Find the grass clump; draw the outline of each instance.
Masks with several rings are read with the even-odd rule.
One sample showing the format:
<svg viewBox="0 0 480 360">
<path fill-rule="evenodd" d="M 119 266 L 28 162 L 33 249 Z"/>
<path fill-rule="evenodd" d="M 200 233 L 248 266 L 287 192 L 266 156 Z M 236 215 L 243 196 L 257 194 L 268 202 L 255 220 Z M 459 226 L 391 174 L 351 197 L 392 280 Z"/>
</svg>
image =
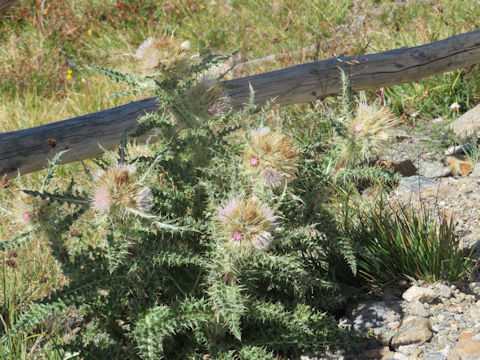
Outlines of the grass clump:
<svg viewBox="0 0 480 360">
<path fill-rule="evenodd" d="M 459 247 L 459 240 L 454 233 L 454 227 L 453 218 L 448 219 L 444 214 L 438 221 L 436 216 L 423 207 L 418 210 L 406 205 L 399 204 L 391 205 L 382 200 L 377 202 L 372 206 L 352 202 L 348 202 L 342 210 L 343 228 L 348 237 L 352 239 L 356 250 L 358 271 L 361 276 L 368 281 L 376 284 L 385 285 L 402 279 L 409 280 L 413 279 L 420 280 L 430 283 L 442 280 L 456 281 L 465 277 L 475 268 L 476 262 L 471 258 L 472 252 L 468 254 Z"/>
</svg>

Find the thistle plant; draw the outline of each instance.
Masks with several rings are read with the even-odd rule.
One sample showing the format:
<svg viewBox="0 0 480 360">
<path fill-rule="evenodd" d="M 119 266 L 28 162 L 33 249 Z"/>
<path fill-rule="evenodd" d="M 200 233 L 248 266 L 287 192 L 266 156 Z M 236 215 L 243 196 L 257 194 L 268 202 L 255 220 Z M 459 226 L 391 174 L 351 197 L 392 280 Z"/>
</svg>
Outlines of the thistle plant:
<svg viewBox="0 0 480 360">
<path fill-rule="evenodd" d="M 186 66 L 187 50 L 171 44 L 169 39 L 164 42 L 148 41 L 141 46 L 138 53 L 144 67 L 148 66 L 152 78 L 142 78 L 105 70 L 106 74 L 126 81 L 135 88 L 153 79 L 166 113 L 148 114 L 141 118 L 135 136 L 155 129 L 164 137 L 151 156 L 127 157 L 125 140 L 116 155 L 97 161 L 100 170 L 85 169 L 89 189 L 75 189 L 75 182 L 65 191 L 30 191 L 31 194 L 70 209 L 69 215 L 58 219 L 55 236 L 48 241 L 53 250 L 62 249 L 63 255 L 57 257 L 69 284 L 31 306 L 0 338 L 0 347 L 16 336 L 41 329 L 45 317 L 54 311 L 57 317 L 66 316 L 67 309 L 76 313 L 78 330 L 63 344 L 49 342 L 53 335 L 47 333 L 41 347 L 54 351 L 74 349 L 82 358 L 121 359 L 255 359 L 297 357 L 304 351 L 344 346 L 352 341 L 324 311 L 342 308 L 353 289 L 338 282 L 336 270 L 341 263 L 354 272 L 355 264 L 351 249 L 331 220 L 325 198 L 327 180 L 312 148 L 295 142 L 287 132 L 259 126 L 265 122 L 265 111 L 253 112 L 253 103 L 238 113 L 224 112 L 218 102 L 223 96 L 213 85 L 204 83 L 201 76 L 221 58 L 211 56 Z M 93 229 L 84 233 L 103 237 L 103 242 L 96 246 L 80 247 L 69 245 L 66 234 L 71 226 L 80 227 L 82 222 Z M 159 49 L 170 49 L 178 57 L 172 62 L 157 60 L 169 58 Z M 243 142 L 241 135 L 253 125 L 257 127 Z M 201 96 L 193 101 L 182 97 L 196 92 Z M 199 113 L 209 113 L 209 121 Z M 282 184 L 283 191 L 274 190 Z"/>
<path fill-rule="evenodd" d="M 335 121 L 335 128 L 337 133 L 337 137 L 336 141 L 338 145 L 336 149 L 338 161 L 334 173 L 344 168 L 350 169 L 362 164 L 367 164 L 376 158 L 391 140 L 395 134 L 395 128 L 399 123 L 399 121 L 388 108 L 375 103 L 371 104 L 367 104 L 365 96 L 359 100 L 354 97 L 348 77 L 343 71 L 341 71 L 342 85 L 342 107 L 343 111 L 340 115 L 340 120 Z"/>
</svg>

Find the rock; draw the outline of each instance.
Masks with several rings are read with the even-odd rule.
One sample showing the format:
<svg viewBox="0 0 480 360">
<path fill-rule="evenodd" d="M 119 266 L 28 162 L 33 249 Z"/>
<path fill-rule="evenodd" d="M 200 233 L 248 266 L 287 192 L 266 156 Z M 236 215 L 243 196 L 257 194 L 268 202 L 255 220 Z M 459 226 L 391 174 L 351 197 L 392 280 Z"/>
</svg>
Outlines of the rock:
<svg viewBox="0 0 480 360">
<path fill-rule="evenodd" d="M 451 146 L 447 149 L 444 152 L 445 155 L 463 155 L 467 153 L 471 149 L 471 145 L 467 144 L 462 145 L 452 146 Z"/>
<path fill-rule="evenodd" d="M 480 359 L 480 341 L 468 338 L 463 338 L 465 339 L 460 339 L 450 351 L 448 359 L 455 360 L 469 360 Z"/>
<path fill-rule="evenodd" d="M 402 309 L 400 305 L 401 301 L 381 301 L 383 302 L 365 303 L 360 303 L 352 312 L 353 327 L 355 331 L 363 332 L 365 333 L 372 330 L 376 334 L 377 334 L 384 330 L 389 330 L 388 323 L 399 320 Z"/>
<path fill-rule="evenodd" d="M 387 326 L 392 330 L 396 330 L 400 327 L 401 323 L 401 321 L 397 320 L 398 321 L 393 321 L 388 323 Z"/>
<path fill-rule="evenodd" d="M 472 172 L 471 172 L 469 176 L 473 178 L 479 178 L 480 176 L 480 163 L 476 163 L 474 166 L 474 168 Z"/>
<path fill-rule="evenodd" d="M 466 294 L 465 300 L 472 303 L 475 302 L 476 298 L 475 295 L 469 294 L 467 296 Z"/>
<path fill-rule="evenodd" d="M 436 353 L 430 353 L 423 357 L 423 360 L 447 360 L 447 357 L 443 354 L 439 352 L 434 352 Z"/>
<path fill-rule="evenodd" d="M 452 296 L 452 291 L 450 287 L 442 284 L 443 285 L 440 285 L 437 292 L 440 297 L 448 299 Z"/>
<path fill-rule="evenodd" d="M 461 292 L 455 294 L 455 298 L 459 300 L 459 302 L 461 302 L 466 299 L 466 294 L 465 294 Z"/>
<path fill-rule="evenodd" d="M 450 123 L 450 127 L 456 135 L 469 135 L 475 132 L 476 128 L 480 126 L 480 105 L 478 105 L 472 109 L 471 109 L 455 120 Z"/>
<path fill-rule="evenodd" d="M 480 296 L 480 282 L 473 282 L 469 284 L 470 289 L 474 295 Z"/>
<path fill-rule="evenodd" d="M 408 160 L 398 161 L 384 160 L 380 160 L 375 163 L 375 166 L 380 168 L 389 169 L 402 175 L 402 176 L 409 177 L 415 175 L 417 171 L 417 169 L 411 160 L 407 159 Z"/>
<path fill-rule="evenodd" d="M 450 168 L 449 168 L 445 166 L 441 162 L 437 161 L 429 161 L 425 162 L 422 162 L 419 167 L 418 172 L 418 174 L 427 178 L 435 178 L 448 176 L 451 172 Z"/>
<path fill-rule="evenodd" d="M 409 357 L 408 356 L 398 352 L 396 352 L 395 354 L 394 352 L 394 356 L 393 359 L 398 360 L 409 360 Z M 388 360 L 390 360 L 389 358 Z"/>
<path fill-rule="evenodd" d="M 474 321 L 480 321 L 480 309 L 476 308 L 474 308 L 474 309 L 470 311 L 469 316 L 470 319 Z"/>
<path fill-rule="evenodd" d="M 404 292 L 402 296 L 403 298 L 404 299 L 410 303 L 416 301 L 431 303 L 436 297 L 436 295 L 433 289 L 428 288 L 424 288 L 414 285 Z"/>
<path fill-rule="evenodd" d="M 384 359 L 393 358 L 395 354 L 394 352 L 390 351 L 389 347 L 385 346 L 386 347 L 380 347 L 372 349 L 365 350 L 364 354 L 365 358 L 370 359 Z"/>
<path fill-rule="evenodd" d="M 399 183 L 398 188 L 397 186 L 397 191 L 409 193 L 413 192 L 417 193 L 422 190 L 435 186 L 439 184 L 436 180 L 428 178 L 419 175 L 415 175 L 410 177 L 402 179 Z"/>
<path fill-rule="evenodd" d="M 419 350 L 419 348 L 417 344 L 412 344 L 410 345 L 403 345 L 399 346 L 396 350 L 396 353 L 401 353 L 405 355 L 411 356 L 415 354 L 415 352 Z M 418 358 L 417 356 L 416 358 Z"/>
<path fill-rule="evenodd" d="M 424 306 L 420 301 L 416 300 L 409 304 L 409 309 L 411 310 L 411 314 L 421 317 L 429 317 L 430 315 L 430 311 L 424 307 Z"/>
<path fill-rule="evenodd" d="M 446 306 L 445 309 L 446 311 L 456 314 L 460 314 L 464 311 L 460 308 L 455 306 L 449 305 L 450 306 Z"/>
<path fill-rule="evenodd" d="M 428 341 L 432 338 L 433 334 L 431 330 L 431 326 L 429 320 L 421 317 L 413 316 L 409 316 L 404 320 L 402 325 L 398 331 L 391 340 L 391 345 L 394 350 L 398 349 L 400 346 L 407 345 L 415 344 L 420 345 Z"/>
<path fill-rule="evenodd" d="M 454 156 L 448 156 L 445 158 L 445 162 L 448 167 L 451 171 L 451 173 L 455 176 L 467 176 L 471 173 L 473 172 L 473 167 L 469 160 L 463 155 L 458 155 Z"/>
<path fill-rule="evenodd" d="M 383 290 L 382 299 L 384 301 L 394 301 L 401 300 L 401 298 L 402 292 L 400 288 L 392 287 L 387 287 Z"/>
</svg>

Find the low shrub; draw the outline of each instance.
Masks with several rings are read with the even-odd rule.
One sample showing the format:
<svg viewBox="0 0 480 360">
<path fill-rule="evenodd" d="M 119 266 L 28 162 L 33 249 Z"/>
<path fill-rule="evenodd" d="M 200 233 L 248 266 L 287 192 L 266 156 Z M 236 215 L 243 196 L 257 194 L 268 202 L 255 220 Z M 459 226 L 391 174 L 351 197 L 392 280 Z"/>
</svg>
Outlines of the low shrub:
<svg viewBox="0 0 480 360">
<path fill-rule="evenodd" d="M 256 112 L 252 104 L 239 113 L 230 112 L 228 100 L 207 69 L 224 58 L 212 55 L 203 60 L 192 60 L 187 43 L 177 44 L 172 37 L 145 41 L 136 53 L 145 70 L 144 76 L 129 75 L 102 68 L 97 69 L 114 79 L 132 84 L 134 92 L 153 87 L 163 104 L 159 114 L 148 114 L 140 119 L 136 136 L 156 129 L 164 139 L 154 148 L 143 152 L 126 145 L 126 136 L 118 152 L 97 161 L 98 169 L 85 168 L 86 185 L 78 188 L 74 181 L 64 190 L 53 180 L 56 164 L 52 163 L 39 190 L 23 190 L 11 205 L 13 221 L 27 231 L 11 241 L 2 243 L 2 248 L 13 248 L 41 235 L 60 265 L 69 283 L 33 305 L 5 327 L 0 343 L 7 357 L 14 339 L 23 339 L 25 334 L 42 334 L 41 351 L 91 359 L 179 359 L 207 357 L 218 359 L 261 359 L 298 355 L 305 351 L 349 346 L 354 342 L 326 312 L 341 309 L 356 289 L 338 282 L 335 271 L 340 267 L 355 271 L 354 251 L 338 230 L 327 205 L 329 177 L 310 138 L 304 144 L 297 142 L 281 126 L 269 127 L 265 111 Z M 88 242 L 87 236 L 101 236 L 104 242 L 97 247 Z M 81 243 L 70 245 L 72 231 L 83 234 Z M 70 323 L 71 332 L 60 325 L 65 322 Z"/>
</svg>

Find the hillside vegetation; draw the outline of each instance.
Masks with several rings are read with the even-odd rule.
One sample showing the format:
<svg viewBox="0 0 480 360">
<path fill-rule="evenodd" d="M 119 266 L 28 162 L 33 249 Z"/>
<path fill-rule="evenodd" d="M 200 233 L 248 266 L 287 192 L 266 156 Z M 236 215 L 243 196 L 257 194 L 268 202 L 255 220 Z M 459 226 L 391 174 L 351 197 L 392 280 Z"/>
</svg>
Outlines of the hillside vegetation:
<svg viewBox="0 0 480 360">
<path fill-rule="evenodd" d="M 361 340 L 338 330 L 332 318 L 361 293 L 412 275 L 427 281 L 459 278 L 470 272 L 473 264 L 463 258 L 446 221 L 437 226 L 430 216 L 417 217 L 406 209 L 383 211 L 381 196 L 377 207 L 349 200 L 366 187 L 376 185 L 387 192 L 399 175 L 371 167 L 398 127 L 426 126 L 438 116 L 453 116 L 449 105 L 459 103 L 458 115 L 480 102 L 480 75 L 477 66 L 440 75 L 418 82 L 352 94 L 344 77 L 344 96 L 279 109 L 272 104 L 256 114 L 250 106 L 238 114 L 230 114 L 214 84 L 208 86 L 197 77 L 222 58 L 211 58 L 198 69 L 199 58 L 209 53 L 227 55 L 234 53 L 244 62 L 276 54 L 276 59 L 237 69 L 234 76 L 243 76 L 336 56 L 365 54 L 427 43 L 478 28 L 479 1 L 265 1 L 243 0 L 216 1 L 52 0 L 19 0 L 0 18 L 0 133 L 22 129 L 106 109 L 156 94 L 165 101 L 167 115 L 142 118 L 142 130 L 160 129 L 166 140 L 148 146 L 130 145 L 96 160 L 60 166 L 3 183 L 0 192 L 1 289 L 0 301 L 0 357 L 7 359 L 84 357 L 89 358 L 195 358 L 201 354 L 217 359 L 291 358 L 307 350 L 352 347 Z M 137 48 L 149 37 L 177 42 L 164 47 L 183 56 L 183 43 L 190 56 L 184 70 L 157 67 L 141 79 Z M 407 246 L 443 249 L 434 268 L 406 271 L 415 265 L 402 261 L 397 249 Z M 139 75 L 136 91 L 132 87 L 108 69 Z M 399 273 L 385 274 L 378 259 L 388 253 Z M 15 215 L 31 220 L 27 205 L 37 210 L 37 219 L 28 229 Z M 214 116 L 203 119 L 197 110 L 206 104 L 215 106 Z M 383 245 L 385 233 L 397 235 L 397 244 Z M 363 253 L 374 233 L 380 240 Z M 209 95 L 200 105 L 188 99 Z M 261 164 L 267 158 L 270 168 Z M 439 137 L 448 133 L 440 128 Z"/>
</svg>

